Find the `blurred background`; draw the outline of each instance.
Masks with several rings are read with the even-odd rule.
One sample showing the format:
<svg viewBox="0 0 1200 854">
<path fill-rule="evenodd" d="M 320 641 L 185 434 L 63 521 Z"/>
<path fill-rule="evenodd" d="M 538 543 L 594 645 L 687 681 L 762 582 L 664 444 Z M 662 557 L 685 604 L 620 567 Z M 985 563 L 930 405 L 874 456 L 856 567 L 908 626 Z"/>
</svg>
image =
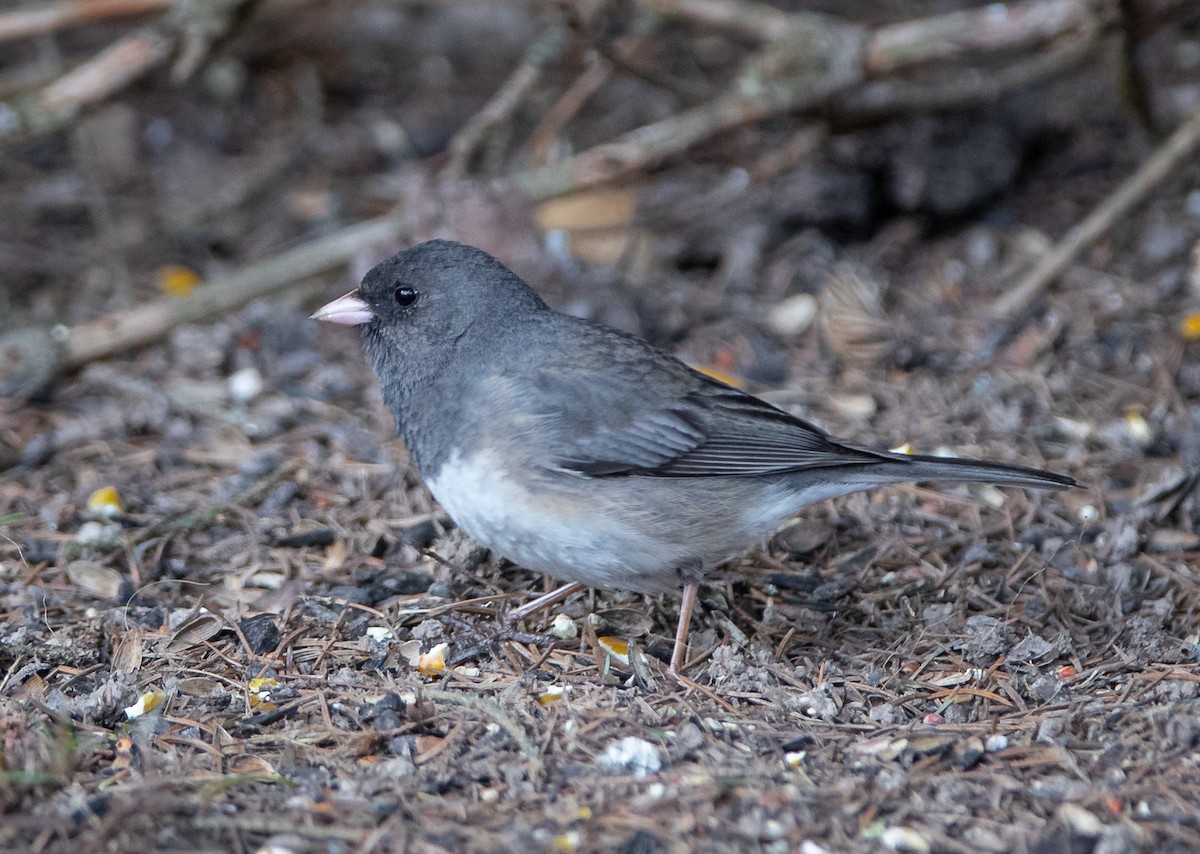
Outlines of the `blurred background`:
<svg viewBox="0 0 1200 854">
<path fill-rule="evenodd" d="M 296 845 L 378 844 L 404 797 L 439 792 L 425 813 L 405 818 L 415 850 L 625 850 L 685 850 L 691 838 L 813 852 L 871 843 L 906 850 L 1078 850 L 1195 849 L 1194 766 L 1196 691 L 1200 483 L 1200 9 L 1192 0 L 856 0 L 762 3 L 738 0 L 584 0 L 580 3 L 357 0 L 33 0 L 0 8 L 0 398 L 0 691 L 15 700 L 13 726 L 43 735 L 5 746 L 0 792 L 11 846 L 72 847 L 84 832 L 119 848 L 137 840 L 139 809 L 163 828 L 166 848 L 196 838 L 250 850 L 290 828 L 233 822 L 247 808 L 283 816 L 288 795 L 258 781 L 211 809 L 161 790 L 148 802 L 119 746 L 140 697 L 167 704 L 135 737 L 150 777 L 228 773 L 236 764 L 297 788 L 294 824 L 345 830 Z M 909 487 L 817 508 L 707 594 L 697 645 L 708 648 L 684 713 L 597 671 L 593 646 L 549 656 L 517 640 L 490 646 L 469 633 L 494 619 L 493 602 L 541 583 L 473 550 L 419 487 L 350 330 L 317 328 L 306 314 L 398 249 L 432 237 L 450 237 L 497 254 L 559 308 L 641 335 L 702 369 L 856 441 L 1050 466 L 1081 479 L 1086 489 L 1053 497 Z M 506 686 L 502 701 L 537 745 L 480 744 L 486 720 L 468 717 L 465 741 L 444 698 L 420 711 L 409 691 L 432 684 L 417 655 L 446 642 L 450 664 Z M 608 739 L 673 727 L 689 740 L 664 746 L 665 761 L 707 778 L 647 807 L 645 784 L 592 763 Z M 960 725 L 959 737 L 925 753 L 855 754 L 856 743 L 910 726 Z M 976 768 L 973 741 L 1002 735 L 984 775 L 947 794 L 935 778 Z M 677 605 L 660 602 L 648 624 L 612 623 L 653 652 Z M 808 784 L 772 800 L 762 792 L 795 782 L 779 757 L 811 749 Z M 572 621 L 608 607 L 645 608 L 639 598 L 608 594 L 565 606 Z M 528 681 L 574 685 L 571 710 L 552 713 Z M 277 680 L 274 719 L 247 685 L 265 675 Z M 719 735 L 713 719 L 755 721 L 762 737 Z M 69 721 L 88 736 L 64 754 L 53 722 Z M 596 723 L 577 743 L 557 740 L 565 719 Z M 848 756 L 858 762 L 871 796 L 843 781 Z M 713 782 L 714 767 L 746 775 L 743 789 Z M 312 755 L 263 737 L 276 724 Z M 644 808 L 663 812 L 645 827 L 630 817 Z"/>
</svg>

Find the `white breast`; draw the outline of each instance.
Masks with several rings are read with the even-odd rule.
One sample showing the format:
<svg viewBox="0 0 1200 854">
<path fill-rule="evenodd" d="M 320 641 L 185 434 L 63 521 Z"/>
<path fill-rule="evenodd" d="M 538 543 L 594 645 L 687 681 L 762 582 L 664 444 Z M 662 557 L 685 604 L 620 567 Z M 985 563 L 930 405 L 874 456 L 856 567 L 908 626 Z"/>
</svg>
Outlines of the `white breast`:
<svg viewBox="0 0 1200 854">
<path fill-rule="evenodd" d="M 529 477 L 533 485 L 523 486 L 503 467 L 491 452 L 478 452 L 464 458 L 456 452 L 426 483 L 433 495 L 454 520 L 469 535 L 483 545 L 526 569 L 545 573 L 564 581 L 578 581 L 592 586 L 637 588 L 642 585 L 630 582 L 645 570 L 629 565 L 629 555 L 643 553 L 647 544 L 626 527 L 615 523 L 596 502 L 580 499 L 576 489 L 568 500 L 550 479 Z"/>
</svg>

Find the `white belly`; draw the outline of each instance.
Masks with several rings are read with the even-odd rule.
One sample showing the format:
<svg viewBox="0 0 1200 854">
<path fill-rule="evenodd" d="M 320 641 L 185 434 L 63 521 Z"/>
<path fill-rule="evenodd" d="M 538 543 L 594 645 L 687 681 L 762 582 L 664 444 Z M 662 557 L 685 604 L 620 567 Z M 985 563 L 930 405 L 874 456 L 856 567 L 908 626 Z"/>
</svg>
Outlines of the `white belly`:
<svg viewBox="0 0 1200 854">
<path fill-rule="evenodd" d="M 547 574 L 564 581 L 577 581 L 593 586 L 646 590 L 663 588 L 662 582 L 646 584 L 647 558 L 661 564 L 660 547 L 624 525 L 617 523 L 604 512 L 603 501 L 566 500 L 544 477 L 528 489 L 516 483 L 491 453 L 477 453 L 465 458 L 456 453 L 426 483 L 431 492 L 460 528 L 481 544 L 522 567 Z M 669 568 L 661 565 L 652 569 L 663 572 Z"/>
</svg>

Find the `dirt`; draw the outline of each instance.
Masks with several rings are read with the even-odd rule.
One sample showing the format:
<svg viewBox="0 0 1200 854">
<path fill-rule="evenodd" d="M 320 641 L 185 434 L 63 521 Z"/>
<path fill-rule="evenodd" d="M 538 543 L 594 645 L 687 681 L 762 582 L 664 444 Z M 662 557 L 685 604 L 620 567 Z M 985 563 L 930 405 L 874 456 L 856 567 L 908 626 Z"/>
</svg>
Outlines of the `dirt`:
<svg viewBox="0 0 1200 854">
<path fill-rule="evenodd" d="M 306 313 L 397 247 L 366 247 L 352 270 L 301 293 L 259 303 L 63 377 L 33 399 L 0 401 L 0 846 L 6 850 L 553 851 L 1191 851 L 1200 848 L 1200 347 L 1182 321 L 1200 308 L 1200 164 L 1189 162 L 1012 323 L 989 311 L 1015 275 L 1155 149 L 1123 98 L 1109 57 L 982 110 L 843 130 L 811 157 L 759 182 L 740 173 L 796 134 L 798 117 L 724 135 L 637 181 L 638 221 L 616 232 L 637 249 L 594 264 L 537 231 L 534 211 L 492 189 L 483 163 L 466 180 L 436 180 L 437 154 L 518 59 L 538 16 L 522 7 L 354 3 L 351 15 L 318 12 L 249 25 L 195 81 L 179 87 L 157 74 L 73 126 L 0 161 L 0 302 L 6 327 L 83 321 L 159 297 L 167 263 L 211 278 L 404 200 L 413 210 L 413 239 L 445 233 L 496 251 L 559 306 L 641 334 L 846 438 L 1046 466 L 1080 479 L 1082 490 L 1051 494 L 912 484 L 810 507 L 794 527 L 729 565 L 702 591 L 683 679 L 664 672 L 678 601 L 609 591 L 581 594 L 514 629 L 498 618 L 546 582 L 475 548 L 429 498 L 398 440 L 352 333 L 308 322 Z M 622 74 L 568 128 L 576 147 L 602 140 L 680 106 L 680 93 Z M 1196 92 L 1200 34 L 1184 22 L 1156 34 L 1147 49 L 1160 121 L 1170 127 Z M 718 85 L 744 45 L 680 28 L 646 59 L 698 85 Z M 520 141 L 582 65 L 569 56 L 543 80 L 492 162 L 521 165 Z M 63 43 L 80 51 L 102 45 L 119 27 L 76 33 Z M 599 644 L 596 630 L 632 641 L 629 664 Z M 699 43 L 709 64 L 685 63 L 666 48 Z M 795 321 L 805 294 L 823 309 L 815 322 Z"/>
</svg>

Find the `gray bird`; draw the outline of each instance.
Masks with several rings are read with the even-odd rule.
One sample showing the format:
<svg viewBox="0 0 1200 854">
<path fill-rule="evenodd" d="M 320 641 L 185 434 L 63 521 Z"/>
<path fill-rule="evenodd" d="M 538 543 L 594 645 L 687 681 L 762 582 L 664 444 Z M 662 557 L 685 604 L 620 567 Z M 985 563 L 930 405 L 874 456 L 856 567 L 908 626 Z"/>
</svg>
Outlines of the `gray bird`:
<svg viewBox="0 0 1200 854">
<path fill-rule="evenodd" d="M 400 252 L 369 271 L 358 289 L 321 307 L 312 318 L 361 328 L 366 352 L 401 434 L 430 491 L 457 524 L 476 541 L 520 566 L 572 583 L 520 610 L 526 613 L 585 585 L 651 593 L 684 590 L 670 670 L 680 670 L 697 586 L 716 566 L 765 539 L 806 505 L 854 492 L 906 481 L 982 482 L 1015 487 L 1058 489 L 1077 485 L 1070 477 L 1016 465 L 884 452 L 847 443 L 747 393 L 704 375 L 636 337 L 553 310 L 522 279 L 480 249 L 439 239 Z"/>
</svg>

